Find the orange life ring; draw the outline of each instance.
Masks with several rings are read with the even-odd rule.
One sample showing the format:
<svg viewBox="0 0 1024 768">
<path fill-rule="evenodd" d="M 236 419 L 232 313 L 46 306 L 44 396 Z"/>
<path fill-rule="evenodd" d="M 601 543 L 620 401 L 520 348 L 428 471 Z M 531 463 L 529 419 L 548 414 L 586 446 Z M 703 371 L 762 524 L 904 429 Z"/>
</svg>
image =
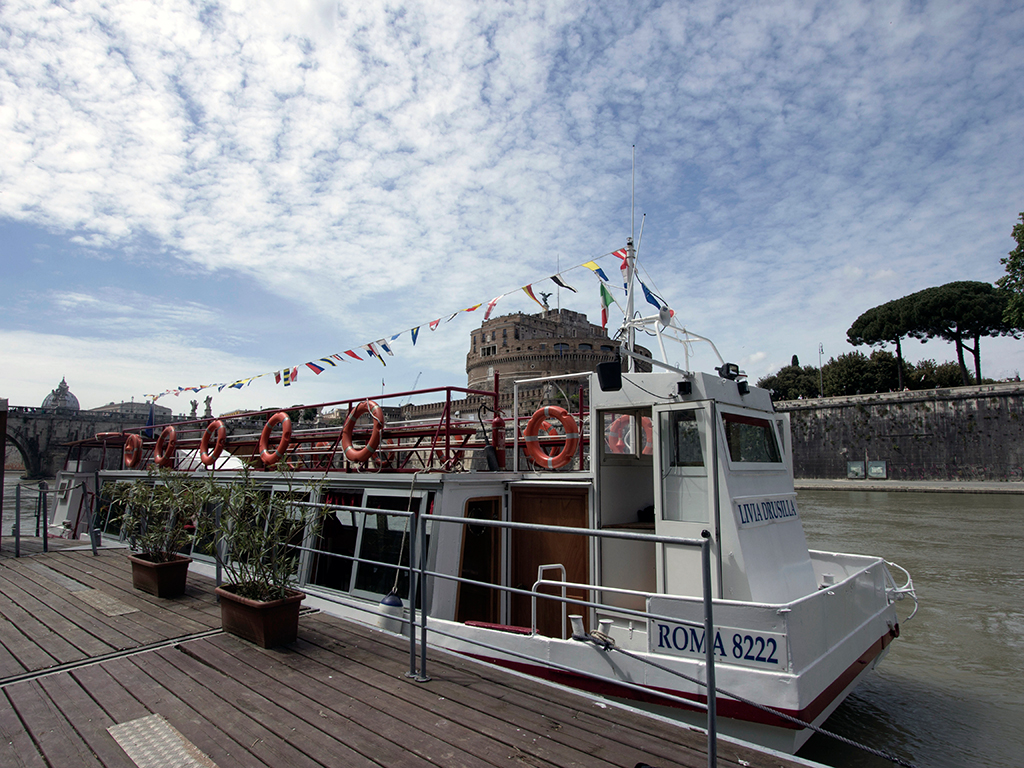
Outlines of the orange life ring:
<svg viewBox="0 0 1024 768">
<path fill-rule="evenodd" d="M 628 414 L 623 414 L 614 420 L 609 427 L 607 432 L 606 443 L 608 448 L 608 452 L 614 454 L 625 454 L 631 452 L 626 440 L 632 417 Z"/>
<path fill-rule="evenodd" d="M 226 428 L 218 418 L 209 423 L 202 437 L 200 447 L 200 454 L 201 462 L 207 466 L 212 466 L 219 457 L 225 446 L 226 442 Z M 216 439 L 214 448 L 211 454 L 209 451 L 209 442 L 216 433 Z"/>
<path fill-rule="evenodd" d="M 143 442 L 141 437 L 136 434 L 129 434 L 126 440 L 123 451 L 125 466 L 130 469 L 136 468 L 141 463 L 143 448 Z"/>
<path fill-rule="evenodd" d="M 259 442 L 260 460 L 267 466 L 271 466 L 283 457 L 289 445 L 292 431 L 292 425 L 289 415 L 283 411 L 279 411 L 270 417 L 262 430 Z M 275 451 L 269 451 L 269 444 L 272 431 L 277 424 L 282 424 L 282 432 L 280 440 Z"/>
<path fill-rule="evenodd" d="M 343 428 L 342 439 L 342 447 L 345 458 L 349 461 L 357 463 L 365 462 L 374 454 L 380 443 L 384 424 L 384 416 L 381 408 L 375 401 L 365 400 L 350 411 Z M 371 435 L 365 446 L 360 449 L 353 448 L 352 436 L 356 421 L 365 413 L 370 413 L 373 421 L 373 427 Z"/>
<path fill-rule="evenodd" d="M 163 430 L 157 440 L 154 452 L 154 461 L 156 465 L 162 467 L 173 468 L 175 459 L 176 431 L 173 426 L 168 425 Z"/>
<path fill-rule="evenodd" d="M 642 450 L 642 455 L 651 455 L 653 451 L 653 427 L 651 417 L 642 417 L 643 436 L 644 442 Z"/>
<path fill-rule="evenodd" d="M 526 455 L 531 461 L 539 466 L 551 469 L 556 469 L 568 464 L 573 460 L 580 436 L 577 424 L 564 408 L 556 406 L 547 406 L 537 410 L 530 419 L 524 432 L 525 448 Z M 565 433 L 566 441 L 560 452 L 553 456 L 548 456 L 541 447 L 538 435 L 542 424 L 548 418 L 556 418 L 560 422 Z"/>
</svg>

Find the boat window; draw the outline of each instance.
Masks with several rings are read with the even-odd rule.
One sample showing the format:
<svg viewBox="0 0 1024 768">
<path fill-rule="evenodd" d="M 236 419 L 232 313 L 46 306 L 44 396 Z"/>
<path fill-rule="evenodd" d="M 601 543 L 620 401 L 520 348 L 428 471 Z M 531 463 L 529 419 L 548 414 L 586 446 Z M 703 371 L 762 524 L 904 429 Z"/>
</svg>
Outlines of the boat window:
<svg viewBox="0 0 1024 768">
<path fill-rule="evenodd" d="M 670 450 L 669 465 L 673 467 L 704 467 L 704 459 L 701 446 L 701 439 L 697 421 L 697 414 L 695 410 L 675 411 L 671 415 L 670 438 Z"/>
<path fill-rule="evenodd" d="M 604 457 L 638 457 L 652 454 L 653 444 L 651 418 L 640 411 L 622 412 L 609 411 L 601 413 L 601 421 L 603 438 L 602 451 Z"/>
<path fill-rule="evenodd" d="M 346 592 L 351 589 L 352 559 L 355 555 L 355 549 L 362 515 L 346 510 L 335 510 L 332 514 L 325 517 L 316 543 L 314 548 L 325 553 L 318 552 L 313 558 L 310 579 L 311 583 L 321 586 Z M 361 506 L 362 498 L 362 490 L 331 490 L 324 495 L 324 502 L 329 505 L 346 506 Z"/>
<path fill-rule="evenodd" d="M 782 463 L 781 455 L 775 431 L 770 421 L 766 419 L 726 412 L 722 412 L 722 417 L 730 459 L 733 463 Z"/>
<path fill-rule="evenodd" d="M 396 574 L 398 595 L 408 595 L 408 571 L 395 569 L 392 565 L 409 566 L 409 551 L 408 518 L 381 514 L 366 514 L 360 541 L 359 552 L 361 562 L 357 565 L 354 590 L 384 596 L 396 588 Z M 408 495 L 393 496 L 367 495 L 365 507 L 386 510 L 405 511 L 409 509 L 410 501 Z M 412 501 L 414 510 L 421 502 L 422 497 L 417 494 Z M 429 548 L 430 525 L 428 520 L 427 539 Z"/>
<path fill-rule="evenodd" d="M 663 520 L 706 524 L 710 519 L 710 490 L 705 458 L 708 454 L 708 415 L 704 408 L 683 408 L 661 413 L 659 419 L 662 463 L 661 472 L 662 493 L 660 515 Z"/>
</svg>

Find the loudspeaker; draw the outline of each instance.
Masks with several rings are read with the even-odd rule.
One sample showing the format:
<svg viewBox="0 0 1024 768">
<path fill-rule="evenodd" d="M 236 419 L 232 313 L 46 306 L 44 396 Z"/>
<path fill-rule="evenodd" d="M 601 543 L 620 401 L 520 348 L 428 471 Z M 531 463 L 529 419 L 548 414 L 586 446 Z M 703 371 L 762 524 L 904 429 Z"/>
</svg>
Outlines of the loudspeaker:
<svg viewBox="0 0 1024 768">
<path fill-rule="evenodd" d="M 595 367 L 598 375 L 600 389 L 603 391 L 617 391 L 621 390 L 622 382 L 620 364 L 618 361 L 601 362 Z"/>
</svg>

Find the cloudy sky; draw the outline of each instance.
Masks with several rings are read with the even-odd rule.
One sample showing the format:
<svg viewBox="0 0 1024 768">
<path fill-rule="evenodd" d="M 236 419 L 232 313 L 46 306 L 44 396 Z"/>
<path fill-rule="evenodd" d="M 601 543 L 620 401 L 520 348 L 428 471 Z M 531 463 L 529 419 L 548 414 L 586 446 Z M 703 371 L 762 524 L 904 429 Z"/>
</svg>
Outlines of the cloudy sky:
<svg viewBox="0 0 1024 768">
<path fill-rule="evenodd" d="M 215 412 L 346 398 L 421 386 L 464 385 L 469 336 L 484 312 L 450 314 L 507 292 L 495 314 L 537 309 L 519 287 L 556 292 L 547 277 L 559 271 L 580 293 L 560 292 L 561 305 L 599 317 L 598 280 L 579 264 L 596 258 L 612 278 L 631 226 L 631 164 L 635 145 L 635 228 L 646 213 L 639 258 L 647 283 L 665 297 L 687 327 L 711 339 L 755 380 L 799 356 L 804 364 L 852 351 L 844 332 L 863 310 L 908 293 L 954 280 L 996 280 L 1024 199 L 1024 3 L 1018 2 L 586 2 L 225 2 L 7 1 L 0 3 L 0 392 L 13 405 L 38 405 L 63 376 L 86 408 L 189 386 L 230 382 L 298 365 L 299 381 L 287 390 L 267 375 L 238 390 L 212 388 Z M 316 377 L 303 363 L 398 334 L 386 365 L 351 360 Z M 998 378 L 1024 371 L 1024 340 L 983 340 L 983 374 Z M 949 344 L 908 342 L 907 359 L 955 359 Z M 182 413 L 195 394 L 159 400 Z M 407 330 L 423 325 L 415 347 Z"/>
</svg>

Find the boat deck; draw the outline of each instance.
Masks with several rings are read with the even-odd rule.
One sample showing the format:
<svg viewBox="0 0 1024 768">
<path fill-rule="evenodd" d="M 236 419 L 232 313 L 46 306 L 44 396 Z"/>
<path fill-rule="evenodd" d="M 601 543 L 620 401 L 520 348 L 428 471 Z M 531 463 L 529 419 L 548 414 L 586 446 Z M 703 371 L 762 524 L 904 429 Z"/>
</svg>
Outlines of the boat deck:
<svg viewBox="0 0 1024 768">
<path fill-rule="evenodd" d="M 631 768 L 643 762 L 659 768 L 707 765 L 703 734 L 432 649 L 428 657 L 429 683 L 408 680 L 409 648 L 401 639 L 321 613 L 303 614 L 297 642 L 285 649 L 265 650 L 221 632 L 212 580 L 190 573 L 185 597 L 163 601 L 132 589 L 125 550 L 64 549 L 14 559 L 6 540 L 0 566 L 0 765 L 11 766 L 330 766 L 585 766 L 589 768 Z M 786 766 L 802 764 L 726 742 L 719 743 L 719 766 Z"/>
</svg>

